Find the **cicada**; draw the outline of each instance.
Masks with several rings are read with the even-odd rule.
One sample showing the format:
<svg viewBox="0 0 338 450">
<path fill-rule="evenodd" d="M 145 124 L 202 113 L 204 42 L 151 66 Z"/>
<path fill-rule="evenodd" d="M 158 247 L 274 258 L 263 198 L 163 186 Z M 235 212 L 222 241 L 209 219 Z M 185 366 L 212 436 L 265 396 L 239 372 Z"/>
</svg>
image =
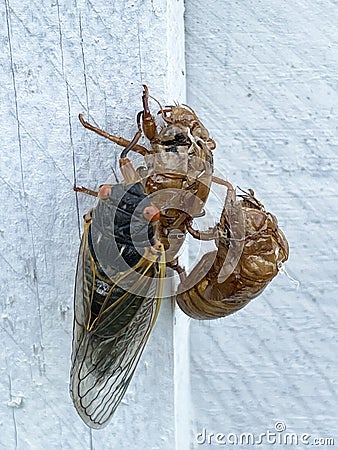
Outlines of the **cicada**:
<svg viewBox="0 0 338 450">
<path fill-rule="evenodd" d="M 160 306 L 166 269 L 170 268 L 178 272 L 180 280 L 177 293 L 178 306 L 189 316 L 199 319 L 219 318 L 237 311 L 262 292 L 288 257 L 288 244 L 273 215 L 267 212 L 251 190 L 237 194 L 229 182 L 214 176 L 213 154 L 216 144 L 192 108 L 186 105 L 163 106 L 148 93 L 148 88 L 144 85 L 143 108 L 137 115 L 137 132 L 131 140 L 115 136 L 92 125 L 79 116 L 83 126 L 123 147 L 119 161 L 123 181 L 112 184 L 103 184 L 97 192 L 83 187 L 73 187 L 77 191 L 97 197 L 97 203 L 84 217 L 84 230 L 78 258 L 75 291 L 72 361 L 70 390 L 74 405 L 84 422 L 90 427 L 99 429 L 107 425 L 127 389 L 155 322 Z M 197 240 L 213 240 L 217 249 L 205 255 L 188 276 L 180 265 L 177 256 L 188 232 Z M 219 222 L 208 230 L 196 230 L 193 226 L 194 219 L 204 214 L 204 208 L 212 183 L 221 184 L 226 190 L 224 205 Z M 130 151 L 143 155 L 144 165 L 135 169 L 128 156 Z M 149 110 L 150 97 L 159 105 L 158 121 Z M 139 144 L 142 135 L 150 142 L 148 147 Z"/>
<path fill-rule="evenodd" d="M 152 222 L 159 213 L 156 207 L 151 205 L 140 182 L 131 182 L 123 184 L 103 185 L 97 193 L 98 201 L 96 206 L 85 216 L 83 236 L 78 259 L 76 280 L 71 379 L 70 390 L 76 408 L 84 422 L 92 428 L 100 428 L 106 425 L 116 408 L 127 388 L 156 319 L 161 302 L 163 281 L 165 272 L 164 250 L 161 243 L 155 239 Z"/>
</svg>

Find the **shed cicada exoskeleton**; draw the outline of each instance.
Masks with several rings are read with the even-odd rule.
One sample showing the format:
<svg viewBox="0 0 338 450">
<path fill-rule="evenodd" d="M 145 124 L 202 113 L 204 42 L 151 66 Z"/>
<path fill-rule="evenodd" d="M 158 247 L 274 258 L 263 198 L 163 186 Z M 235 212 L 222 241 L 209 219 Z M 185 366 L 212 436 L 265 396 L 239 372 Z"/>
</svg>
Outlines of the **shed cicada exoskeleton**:
<svg viewBox="0 0 338 450">
<path fill-rule="evenodd" d="M 80 121 L 85 127 L 123 147 L 119 161 L 123 179 L 121 183 L 103 185 L 97 192 L 79 186 L 73 189 L 98 197 L 97 204 L 84 218 L 84 231 L 78 259 L 75 293 L 73 342 L 70 392 L 77 411 L 86 424 L 93 428 L 102 428 L 107 424 L 126 391 L 158 314 L 167 266 L 178 272 L 180 279 L 176 297 L 179 307 L 193 319 L 212 319 L 226 316 L 239 310 L 261 293 L 278 272 L 283 262 L 287 260 L 289 251 L 287 240 L 278 226 L 276 217 L 267 212 L 251 190 L 237 194 L 230 183 L 214 175 L 213 154 L 216 145 L 194 111 L 184 104 L 162 107 L 155 98 L 160 107 L 158 120 L 150 113 L 148 88 L 144 85 L 143 108 L 137 115 L 138 130 L 132 140 L 114 136 L 86 122 L 80 114 Z M 224 205 L 219 222 L 207 230 L 196 230 L 193 226 L 194 218 L 202 216 L 212 183 L 222 185 L 226 190 Z M 217 250 L 205 254 L 187 277 L 178 260 L 178 253 L 188 232 L 194 239 L 214 241 Z M 130 150 L 143 155 L 145 166 L 135 169 L 128 157 Z M 138 144 L 142 134 L 149 142 L 149 148 Z"/>
</svg>

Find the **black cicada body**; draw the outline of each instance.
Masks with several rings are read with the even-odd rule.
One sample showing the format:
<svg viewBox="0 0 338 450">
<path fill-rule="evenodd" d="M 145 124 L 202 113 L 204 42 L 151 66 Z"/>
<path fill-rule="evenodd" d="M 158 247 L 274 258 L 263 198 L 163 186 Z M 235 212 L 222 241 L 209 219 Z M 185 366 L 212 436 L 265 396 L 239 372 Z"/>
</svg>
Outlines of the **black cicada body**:
<svg viewBox="0 0 338 450">
<path fill-rule="evenodd" d="M 98 203 L 85 217 L 84 231 L 78 259 L 75 292 L 73 343 L 70 392 L 77 411 L 86 424 L 92 428 L 102 428 L 106 425 L 126 391 L 154 323 L 159 310 L 165 266 L 163 262 L 164 249 L 154 238 L 154 232 L 151 220 L 157 213 L 144 193 L 142 184 L 138 182 L 129 184 L 103 185 L 98 192 Z"/>
</svg>

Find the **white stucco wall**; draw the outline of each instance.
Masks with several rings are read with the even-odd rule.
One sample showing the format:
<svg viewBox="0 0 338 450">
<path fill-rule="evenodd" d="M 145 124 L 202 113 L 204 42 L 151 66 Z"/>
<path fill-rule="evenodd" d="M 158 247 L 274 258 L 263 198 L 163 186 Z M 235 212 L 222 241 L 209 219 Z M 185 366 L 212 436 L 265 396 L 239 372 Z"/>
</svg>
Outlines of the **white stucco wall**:
<svg viewBox="0 0 338 450">
<path fill-rule="evenodd" d="M 338 139 L 337 134 L 338 4 L 332 0 L 208 2 L 185 0 L 186 71 L 183 50 L 183 4 L 177 0 L 59 1 L 48 3 L 6 0 L 1 5 L 1 66 L 0 243 L 0 343 L 0 449 L 182 450 L 200 448 L 220 448 L 215 444 L 197 444 L 196 435 L 204 429 L 209 433 L 263 433 L 279 421 L 285 422 L 286 431 L 338 439 L 337 412 L 337 240 Z M 171 302 L 166 301 L 132 383 L 111 424 L 104 431 L 90 432 L 77 416 L 68 395 L 68 375 L 70 360 L 73 282 L 82 215 L 92 204 L 90 197 L 78 196 L 78 205 L 72 187 L 74 182 L 94 188 L 106 179 L 116 161 L 116 147 L 81 127 L 76 116 L 81 112 L 107 130 L 128 137 L 135 133 L 135 113 L 140 108 L 141 83 L 147 83 L 160 101 L 185 100 L 185 74 L 187 78 L 187 103 L 194 107 L 219 145 L 215 153 L 216 166 L 223 176 L 243 188 L 252 187 L 268 209 L 279 217 L 280 224 L 290 241 L 291 251 L 286 270 L 298 283 L 280 275 L 260 298 L 232 317 L 214 322 L 189 322 L 189 343 L 186 332 L 186 319 L 174 315 Z M 210 198 L 208 211 L 210 222 L 218 219 L 220 204 Z M 269 449 L 273 445 L 265 443 L 256 448 Z"/>
<path fill-rule="evenodd" d="M 307 433 L 312 437 L 334 437 L 338 446 L 338 400 L 337 275 L 338 165 L 338 83 L 338 3 L 329 1 L 255 1 L 249 0 L 205 3 L 194 0 L 186 2 L 186 22 L 187 101 L 195 107 L 218 143 L 215 153 L 216 165 L 226 179 L 245 189 L 251 187 L 269 210 L 278 216 L 280 225 L 290 242 L 290 259 L 286 265 L 289 275 L 299 282 L 299 286 L 284 276 L 279 276 L 266 290 L 264 294 L 234 316 L 212 323 L 190 322 L 192 408 L 193 412 L 192 448 L 223 448 L 218 445 L 198 445 L 193 436 L 204 428 L 210 433 L 253 433 L 257 436 L 269 430 L 276 432 L 274 426 L 277 421 L 285 422 L 286 432 Z M 231 446 L 231 448 L 286 448 L 266 443 L 258 446 Z M 305 449 L 306 445 L 299 444 L 290 448 Z M 216 203 L 211 206 L 212 213 L 217 208 Z M 329 449 L 329 444 L 318 447 Z"/>
</svg>

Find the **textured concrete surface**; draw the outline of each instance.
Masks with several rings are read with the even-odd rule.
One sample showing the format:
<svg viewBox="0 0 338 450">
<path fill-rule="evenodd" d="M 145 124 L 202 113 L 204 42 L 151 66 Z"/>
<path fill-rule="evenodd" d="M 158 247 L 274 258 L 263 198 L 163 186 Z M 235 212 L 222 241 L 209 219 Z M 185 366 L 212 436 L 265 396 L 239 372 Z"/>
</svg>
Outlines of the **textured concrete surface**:
<svg viewBox="0 0 338 450">
<path fill-rule="evenodd" d="M 267 289 L 265 293 L 236 315 L 216 322 L 190 324 L 192 407 L 192 448 L 220 448 L 213 439 L 213 445 L 198 444 L 194 436 L 204 428 L 211 433 L 253 433 L 276 432 L 274 426 L 277 421 L 284 421 L 286 432 L 307 433 L 314 437 L 334 437 L 338 446 L 338 368 L 337 307 L 338 181 L 338 83 L 338 4 L 334 1 L 233 1 L 204 3 L 193 0 L 186 2 L 186 24 L 187 100 L 199 113 L 218 144 L 215 154 L 216 165 L 224 177 L 245 189 L 251 187 L 269 211 L 275 213 L 290 243 L 290 259 L 286 266 L 287 272 L 297 283 L 280 274 Z M 254 448 L 280 448 L 264 442 Z M 209 210 L 212 216 L 218 205 L 211 202 Z M 232 445 L 231 448 L 253 448 L 249 446 Z M 307 448 L 300 444 L 289 448 Z M 328 443 L 318 448 L 331 448 Z"/>
</svg>

